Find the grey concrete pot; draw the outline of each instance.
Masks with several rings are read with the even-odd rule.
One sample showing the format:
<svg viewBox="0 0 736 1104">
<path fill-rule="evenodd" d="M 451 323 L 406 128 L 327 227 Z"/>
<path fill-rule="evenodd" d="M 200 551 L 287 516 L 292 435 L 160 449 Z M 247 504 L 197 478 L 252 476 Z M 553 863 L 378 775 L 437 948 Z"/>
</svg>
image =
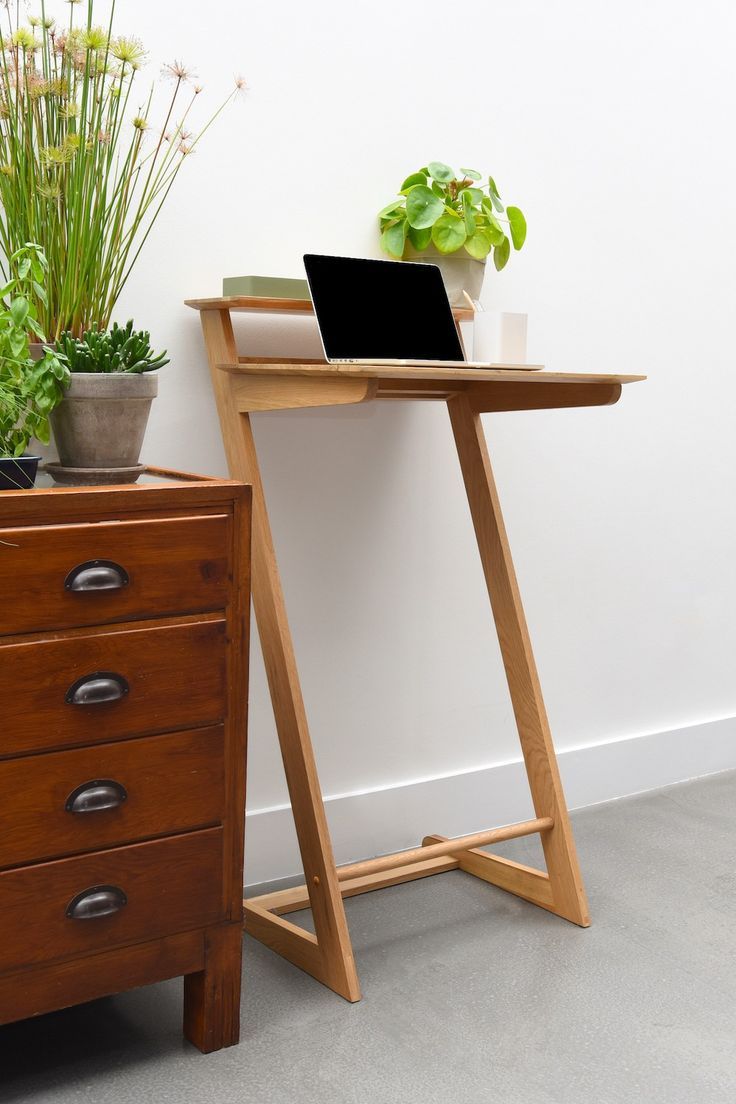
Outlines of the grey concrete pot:
<svg viewBox="0 0 736 1104">
<path fill-rule="evenodd" d="M 468 307 L 467 301 L 463 293 L 464 289 L 473 301 L 479 299 L 485 273 L 485 261 L 479 261 L 469 256 L 463 249 L 451 254 L 442 254 L 432 245 L 421 251 L 416 251 L 407 239 L 404 256 L 405 260 L 437 264 L 440 269 L 451 306 Z"/>
<path fill-rule="evenodd" d="M 138 463 L 152 402 L 158 391 L 158 377 L 156 372 L 139 374 L 121 373 L 72 373 L 70 386 L 61 403 L 50 416 L 61 463 L 64 467 L 92 469 L 131 468 Z"/>
</svg>

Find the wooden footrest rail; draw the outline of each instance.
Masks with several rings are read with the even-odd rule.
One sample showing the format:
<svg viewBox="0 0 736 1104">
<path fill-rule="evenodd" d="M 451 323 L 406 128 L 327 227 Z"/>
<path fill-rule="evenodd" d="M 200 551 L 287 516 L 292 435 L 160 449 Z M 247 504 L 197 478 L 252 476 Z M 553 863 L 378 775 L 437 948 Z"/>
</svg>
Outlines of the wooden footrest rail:
<svg viewBox="0 0 736 1104">
<path fill-rule="evenodd" d="M 554 822 L 552 818 L 540 818 L 447 840 L 392 854 L 343 866 L 337 868 L 337 875 L 340 882 L 395 868 L 402 867 L 455 853 L 552 829 Z"/>
<path fill-rule="evenodd" d="M 524 896 L 530 895 L 543 898 L 536 902 L 546 907 L 551 903 L 547 874 L 473 849 L 539 832 L 549 832 L 554 824 L 553 818 L 539 818 L 452 839 L 438 836 L 428 836 L 421 847 L 339 867 L 337 873 L 342 896 L 347 897 L 458 868 L 466 869 L 466 861 L 476 866 L 488 859 L 489 875 L 477 874 L 492 883 L 495 879 L 491 867 L 498 868 L 503 887 Z M 246 919 L 248 910 L 278 914 L 294 912 L 310 907 L 309 891 L 305 884 L 293 888 L 245 899 Z M 513 883 L 520 879 L 523 885 L 508 885 L 509 878 Z"/>
<path fill-rule="evenodd" d="M 565 911 L 556 907 L 547 872 L 532 869 L 477 849 L 483 846 L 537 833 L 545 835 L 554 829 L 553 817 L 544 817 L 451 839 L 439 836 L 428 836 L 421 847 L 339 867 L 336 871 L 340 896 L 347 897 L 458 868 L 534 903 L 545 909 L 565 915 Z M 247 932 L 338 992 L 348 1000 L 359 1000 L 359 988 L 335 977 L 313 934 L 283 918 L 283 914 L 310 908 L 310 894 L 319 894 L 322 888 L 319 877 L 313 877 L 309 884 L 244 900 L 245 926 Z"/>
</svg>

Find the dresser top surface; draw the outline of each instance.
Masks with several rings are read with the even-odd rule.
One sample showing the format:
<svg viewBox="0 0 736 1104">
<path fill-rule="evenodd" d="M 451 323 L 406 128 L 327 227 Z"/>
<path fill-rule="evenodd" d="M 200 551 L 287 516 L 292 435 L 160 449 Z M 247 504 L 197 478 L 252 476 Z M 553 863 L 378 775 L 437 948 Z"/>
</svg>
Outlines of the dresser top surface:
<svg viewBox="0 0 736 1104">
<path fill-rule="evenodd" d="M 233 501 L 250 497 L 250 488 L 241 482 L 225 478 L 210 477 L 151 467 L 147 467 L 136 482 L 125 484 L 64 486 L 57 484 L 47 472 L 39 471 L 35 487 L 25 489 L 0 490 L 0 526 L 19 524 L 48 524 L 67 519 L 94 521 L 126 514 L 164 510 L 187 511 L 232 509 Z"/>
<path fill-rule="evenodd" d="M 155 487 L 172 489 L 185 488 L 195 486 L 221 486 L 236 485 L 238 481 L 212 476 L 207 476 L 150 466 L 146 466 L 143 472 L 132 482 L 102 483 L 81 479 L 77 482 L 67 484 L 57 482 L 49 472 L 40 467 L 36 478 L 34 487 L 15 490 L 0 490 L 0 496 L 24 494 L 33 496 L 48 492 L 61 493 L 79 492 L 88 493 L 92 491 L 109 492 L 124 490 L 133 491 Z"/>
</svg>

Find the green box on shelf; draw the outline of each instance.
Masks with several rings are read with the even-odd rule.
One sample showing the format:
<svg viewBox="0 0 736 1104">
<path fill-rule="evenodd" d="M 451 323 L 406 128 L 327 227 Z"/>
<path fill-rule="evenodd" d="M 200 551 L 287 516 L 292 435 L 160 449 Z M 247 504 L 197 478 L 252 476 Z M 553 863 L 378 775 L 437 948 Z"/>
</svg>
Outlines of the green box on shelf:
<svg viewBox="0 0 736 1104">
<path fill-rule="evenodd" d="M 249 276 L 223 278 L 223 296 L 245 296 L 275 298 L 299 299 L 308 301 L 311 299 L 307 279 L 302 279 L 251 275 Z"/>
</svg>

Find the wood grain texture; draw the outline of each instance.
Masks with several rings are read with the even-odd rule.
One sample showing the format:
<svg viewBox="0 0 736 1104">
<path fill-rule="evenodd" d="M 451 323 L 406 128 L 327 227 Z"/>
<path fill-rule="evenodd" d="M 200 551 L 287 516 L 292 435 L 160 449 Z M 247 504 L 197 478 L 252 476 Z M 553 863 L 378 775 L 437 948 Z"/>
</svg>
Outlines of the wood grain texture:
<svg viewBox="0 0 736 1104">
<path fill-rule="evenodd" d="M 3 596 L 3 623 L 6 631 L 24 633 L 223 608 L 226 603 L 232 566 L 228 559 L 230 518 L 226 515 L 71 525 L 42 525 L 0 529 L 0 592 Z M 113 561 L 129 572 L 130 584 L 117 590 L 77 593 L 64 589 L 65 578 L 75 566 L 94 559 Z"/>
<path fill-rule="evenodd" d="M 623 384 L 617 381 L 607 382 L 548 382 L 540 378 L 536 387 L 530 389 L 520 382 L 499 381 L 488 384 L 469 384 L 466 392 L 469 403 L 475 413 L 605 406 L 612 405 L 619 400 Z"/>
<path fill-rule="evenodd" d="M 200 930 L 195 930 L 125 948 L 105 951 L 89 956 L 81 969 L 78 959 L 0 976 L 0 1025 L 54 1011 L 202 969 L 205 957 L 204 936 Z"/>
<path fill-rule="evenodd" d="M 0 491 L 0 517 L 3 525 L 23 525 L 76 524 L 114 519 L 164 519 L 185 516 L 230 513 L 233 500 L 245 490 L 239 482 L 185 476 L 176 482 L 144 483 L 103 487 L 35 487 L 31 490 Z M 164 469 L 146 469 L 159 474 L 165 479 L 173 474 Z"/>
<path fill-rule="evenodd" d="M 361 403 L 373 398 L 377 388 L 377 380 L 347 379 L 322 380 L 305 377 L 295 381 L 283 376 L 264 373 L 241 379 L 236 377 L 231 382 L 231 394 L 236 409 L 241 413 L 272 410 L 332 406 Z"/>
<path fill-rule="evenodd" d="M 253 601 L 286 776 L 314 918 L 316 934 L 324 954 L 326 984 L 349 1000 L 359 999 L 359 986 L 308 728 L 253 437 L 248 415 L 238 413 L 233 398 L 228 375 L 217 370 L 217 365 L 237 358 L 230 316 L 226 310 L 202 310 L 201 319 L 230 474 L 252 485 L 252 571 Z"/>
<path fill-rule="evenodd" d="M 479 416 L 481 412 L 611 405 L 620 398 L 622 386 L 645 376 L 530 371 L 530 366 L 495 365 L 487 368 L 408 367 L 395 365 L 328 365 L 324 361 L 238 356 L 229 311 L 259 309 L 305 311 L 307 304 L 233 298 L 189 301 L 200 314 L 230 473 L 254 484 L 253 599 L 306 879 L 305 886 L 244 902 L 247 928 L 253 935 L 350 1000 L 360 996 L 341 897 L 458 866 L 583 926 L 589 923 L 586 901 L 527 629 Z M 438 836 L 425 839 L 426 848 L 336 869 L 307 724 L 249 417 L 255 411 L 331 405 L 372 399 L 447 401 L 509 684 L 537 816 L 530 830 L 541 830 L 550 875 L 480 852 L 475 845 L 505 838 L 494 829 L 447 843 Z M 315 920 L 315 937 L 282 920 L 281 914 L 311 905 Z"/>
<path fill-rule="evenodd" d="M 332 380 L 345 378 L 385 380 L 400 380 L 408 387 L 415 382 L 421 385 L 425 381 L 441 381 L 452 387 L 458 383 L 467 382 L 478 384 L 483 382 L 520 383 L 529 389 L 530 396 L 536 388 L 543 388 L 547 385 L 582 384 L 590 383 L 605 386 L 643 381 L 646 377 L 641 375 L 554 372 L 545 370 L 530 371 L 513 365 L 499 365 L 488 368 L 411 367 L 394 365 L 331 364 L 282 360 L 266 363 L 267 373 L 294 379 L 309 378 Z M 239 361 L 235 352 L 231 349 L 232 357 L 218 361 L 215 367 L 226 373 L 243 378 L 264 374 L 264 361 Z"/>
<path fill-rule="evenodd" d="M 358 877 L 341 881 L 340 890 L 343 898 L 350 897 L 449 871 L 459 867 L 459 860 L 449 856 L 445 856 Z M 302 910 L 310 907 L 309 896 L 306 885 L 295 887 L 249 898 L 244 901 L 244 905 L 254 905 L 265 911 L 280 915 Z"/>
<path fill-rule="evenodd" d="M 184 986 L 184 1034 L 201 1052 L 206 1053 L 237 1044 L 240 1036 L 240 1010 L 242 943 L 242 923 L 230 923 L 208 929 L 204 934 L 205 950 L 204 970 L 186 976 Z"/>
<path fill-rule="evenodd" d="M 214 828 L 60 860 L 0 872 L 0 971 L 15 971 L 21 967 L 88 954 L 213 924 L 222 918 L 221 898 L 222 868 L 222 829 Z M 98 919 L 72 920 L 66 916 L 67 907 L 76 895 L 95 886 L 117 886 L 126 893 L 129 902 L 118 912 Z"/>
<path fill-rule="evenodd" d="M 460 869 L 496 886 L 551 911 L 554 902 L 549 877 L 547 873 L 477 849 L 454 852 Z M 446 841 L 447 837 L 436 835 L 429 835 L 423 841 L 427 846 Z"/>
<path fill-rule="evenodd" d="M 248 703 L 249 683 L 249 648 L 251 613 L 250 571 L 251 557 L 251 487 L 241 487 L 235 500 L 232 533 L 232 552 L 233 574 L 228 619 L 229 644 L 226 655 L 227 713 L 225 723 L 226 802 L 228 813 L 225 821 L 223 837 L 224 855 L 223 908 L 228 920 L 242 925 L 242 889 L 244 877 L 244 847 L 246 788 Z"/>
<path fill-rule="evenodd" d="M 590 924 L 587 904 L 552 740 L 510 549 L 480 418 L 473 410 L 467 396 L 459 395 L 447 403 L 496 627 L 536 815 L 553 818 L 554 828 L 541 836 L 557 914 L 582 926 Z"/>
<path fill-rule="evenodd" d="M 225 779 L 222 726 L 54 753 L 39 758 L 34 756 L 0 762 L 0 793 L 2 797 L 0 844 L 0 868 L 128 843 L 220 823 L 225 815 Z M 128 798 L 118 807 L 75 814 L 66 810 L 67 799 L 80 785 L 97 779 L 114 780 L 124 787 Z"/>
<path fill-rule="evenodd" d="M 0 757 L 53 748 L 94 743 L 217 723 L 226 713 L 225 678 L 227 624 L 221 616 L 206 616 L 176 623 L 139 622 L 135 628 L 89 630 L 79 634 L 58 635 L 55 639 L 38 639 L 0 644 L 0 692 L 4 723 L 0 739 Z M 131 690 L 119 701 L 86 705 L 70 705 L 65 696 L 75 680 L 97 672 L 113 672 L 125 677 Z"/>
<path fill-rule="evenodd" d="M 60 488 L 0 493 L 0 516 L 8 542 L 0 545 L 0 594 L 5 615 L 0 635 L 0 867 L 0 1019 L 2 1023 L 179 974 L 199 977 L 188 986 L 187 1031 L 207 1051 L 237 1040 L 242 890 L 249 595 L 250 489 L 238 483 L 161 473 L 162 483 L 112 488 Z M 73 596 L 59 592 L 59 578 L 46 570 L 52 562 L 65 574 L 76 562 L 114 558 L 130 572 L 130 586 L 123 591 Z M 129 691 L 120 701 L 86 706 L 67 704 L 65 693 L 79 676 L 111 670 L 127 678 Z M 85 888 L 122 883 L 129 900 L 115 915 L 76 921 L 65 916 L 70 899 Z M 124 784 L 128 799 L 118 808 L 74 815 L 64 809 L 69 794 L 84 782 L 108 778 Z M 74 555 L 71 565 L 59 558 L 60 549 Z"/>
<path fill-rule="evenodd" d="M 336 991 L 335 987 L 331 982 L 332 972 L 324 950 L 316 935 L 286 920 L 281 916 L 272 914 L 251 901 L 244 901 L 245 931 L 310 975 Z M 352 1002 L 360 1000 L 360 991 L 355 995 L 345 997 Z"/>
<path fill-rule="evenodd" d="M 432 859 L 456 854 L 463 850 L 522 837 L 530 834 L 548 832 L 553 826 L 553 821 L 547 817 L 509 825 L 453 839 L 438 840 L 430 844 L 426 842 L 420 847 L 391 854 L 338 867 L 338 877 L 340 881 L 350 880 Z"/>
</svg>

